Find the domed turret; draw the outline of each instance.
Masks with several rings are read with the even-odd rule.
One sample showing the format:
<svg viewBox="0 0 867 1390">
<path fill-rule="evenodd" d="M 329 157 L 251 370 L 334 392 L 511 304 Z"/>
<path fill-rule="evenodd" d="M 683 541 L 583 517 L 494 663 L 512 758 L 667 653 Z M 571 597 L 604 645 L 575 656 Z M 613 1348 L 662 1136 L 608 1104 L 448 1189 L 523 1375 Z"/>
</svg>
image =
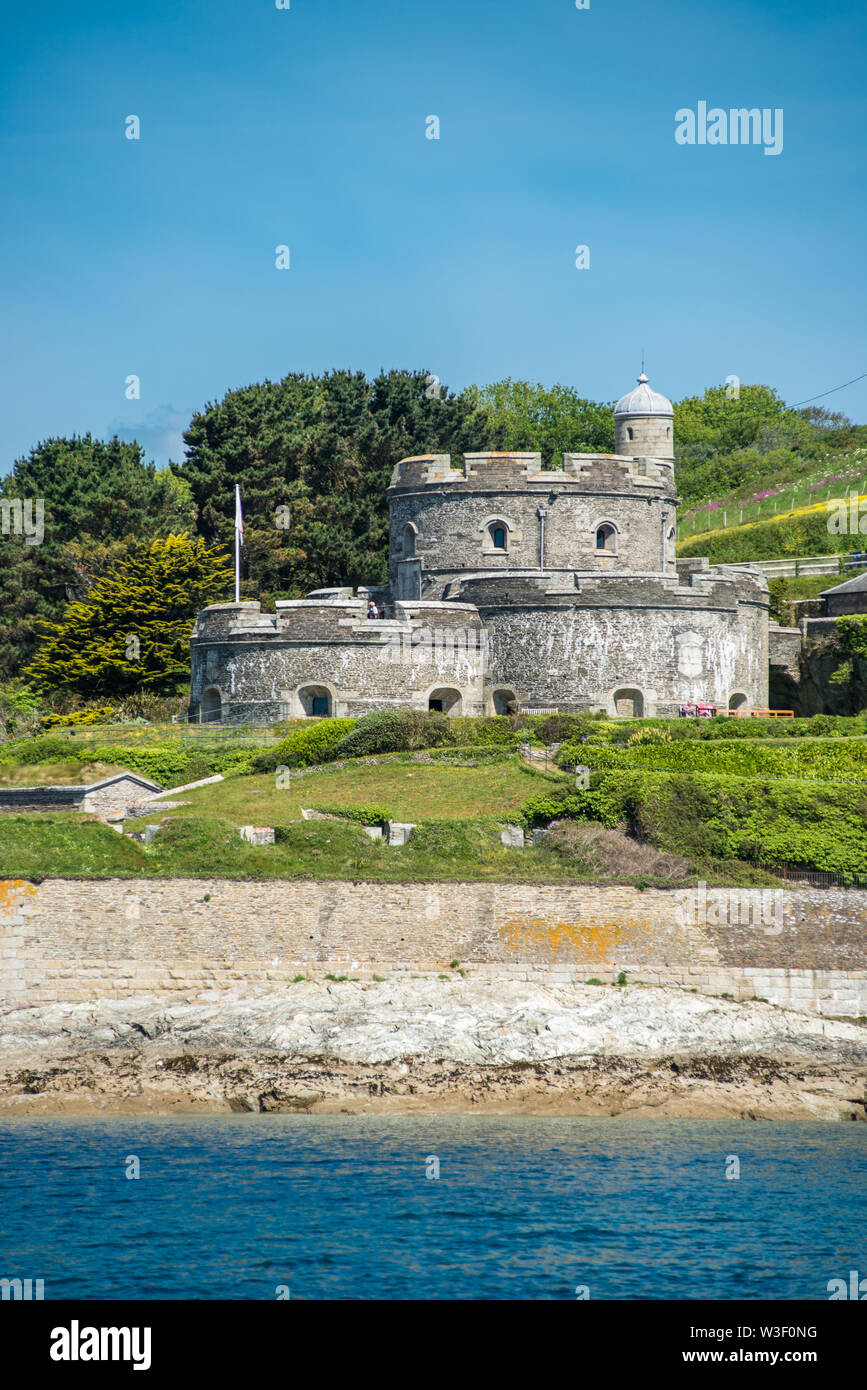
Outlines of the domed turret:
<svg viewBox="0 0 867 1390">
<path fill-rule="evenodd" d="M 637 386 L 618 401 L 614 412 L 617 453 L 629 457 L 649 457 L 673 460 L 673 408 L 671 402 L 663 395 L 651 389 L 647 376 L 642 372 L 637 380 Z"/>
</svg>

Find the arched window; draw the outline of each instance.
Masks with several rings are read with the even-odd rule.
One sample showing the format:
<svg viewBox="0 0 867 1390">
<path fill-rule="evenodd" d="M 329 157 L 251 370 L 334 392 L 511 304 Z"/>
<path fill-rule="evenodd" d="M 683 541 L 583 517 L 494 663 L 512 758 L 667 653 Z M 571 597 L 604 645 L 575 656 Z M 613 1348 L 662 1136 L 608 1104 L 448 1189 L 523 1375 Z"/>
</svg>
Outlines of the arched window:
<svg viewBox="0 0 867 1390">
<path fill-rule="evenodd" d="M 505 524 L 499 521 L 495 521 L 489 524 L 488 528 L 491 544 L 495 550 L 507 551 L 507 542 L 508 530 Z"/>
<path fill-rule="evenodd" d="M 402 546 L 404 559 L 412 558 L 415 556 L 416 536 L 417 532 L 415 526 L 411 523 L 407 523 L 403 529 Z"/>
<path fill-rule="evenodd" d="M 670 427 L 666 427 L 666 436 L 667 438 L 671 436 L 671 427 L 669 426 Z"/>
<path fill-rule="evenodd" d="M 634 439 L 633 427 L 627 427 L 627 434 L 629 441 Z"/>
<path fill-rule="evenodd" d="M 608 523 L 603 523 L 597 528 L 596 535 L 596 550 L 611 553 L 616 553 L 616 532 L 614 527 Z"/>
</svg>

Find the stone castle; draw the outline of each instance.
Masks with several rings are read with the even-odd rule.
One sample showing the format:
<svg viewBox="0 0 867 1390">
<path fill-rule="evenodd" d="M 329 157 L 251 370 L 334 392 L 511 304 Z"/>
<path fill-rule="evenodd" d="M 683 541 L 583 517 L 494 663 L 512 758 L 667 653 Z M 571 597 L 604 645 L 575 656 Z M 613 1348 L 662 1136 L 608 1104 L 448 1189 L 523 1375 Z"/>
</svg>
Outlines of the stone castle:
<svg viewBox="0 0 867 1390">
<path fill-rule="evenodd" d="M 611 716 L 671 716 L 689 701 L 731 708 L 768 706 L 768 588 L 760 569 L 749 564 L 711 566 L 706 558 L 675 559 L 677 497 L 673 463 L 673 408 L 643 375 L 615 407 L 616 454 L 565 454 L 560 470 L 543 470 L 539 453 L 467 453 L 456 469 L 448 455 L 423 455 L 398 462 L 388 490 L 390 529 L 388 586 L 316 590 L 302 600 L 277 601 L 274 613 L 262 612 L 258 601 L 211 605 L 200 613 L 193 632 L 190 719 L 264 722 L 307 715 L 353 716 L 388 707 L 476 715 L 524 710 L 601 711 Z"/>
</svg>

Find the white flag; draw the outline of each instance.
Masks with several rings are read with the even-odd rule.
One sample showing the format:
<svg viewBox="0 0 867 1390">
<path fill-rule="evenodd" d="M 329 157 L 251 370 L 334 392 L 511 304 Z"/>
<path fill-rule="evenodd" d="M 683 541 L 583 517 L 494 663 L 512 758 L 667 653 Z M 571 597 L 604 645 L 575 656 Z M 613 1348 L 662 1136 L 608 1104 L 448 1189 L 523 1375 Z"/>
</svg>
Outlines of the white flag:
<svg viewBox="0 0 867 1390">
<path fill-rule="evenodd" d="M 244 544 L 243 516 L 242 512 L 240 490 L 238 485 L 236 485 L 235 514 L 235 528 L 239 544 Z"/>
</svg>

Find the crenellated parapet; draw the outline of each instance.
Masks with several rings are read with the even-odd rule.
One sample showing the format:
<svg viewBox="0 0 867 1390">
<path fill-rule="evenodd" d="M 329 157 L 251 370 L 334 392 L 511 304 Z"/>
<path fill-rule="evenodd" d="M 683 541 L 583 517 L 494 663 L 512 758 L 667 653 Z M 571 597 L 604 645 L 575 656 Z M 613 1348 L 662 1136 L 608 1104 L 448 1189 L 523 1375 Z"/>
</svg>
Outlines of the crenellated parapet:
<svg viewBox="0 0 867 1390">
<path fill-rule="evenodd" d="M 452 466 L 450 455 L 425 455 L 403 459 L 394 467 L 388 497 L 426 489 L 455 489 L 463 493 L 520 490 L 526 488 L 544 492 L 553 488 L 630 490 L 636 487 L 643 491 L 658 486 L 674 495 L 673 463 L 669 460 L 612 454 L 564 454 L 562 468 L 544 470 L 540 452 L 486 452 L 464 454 L 458 466 Z"/>
</svg>

